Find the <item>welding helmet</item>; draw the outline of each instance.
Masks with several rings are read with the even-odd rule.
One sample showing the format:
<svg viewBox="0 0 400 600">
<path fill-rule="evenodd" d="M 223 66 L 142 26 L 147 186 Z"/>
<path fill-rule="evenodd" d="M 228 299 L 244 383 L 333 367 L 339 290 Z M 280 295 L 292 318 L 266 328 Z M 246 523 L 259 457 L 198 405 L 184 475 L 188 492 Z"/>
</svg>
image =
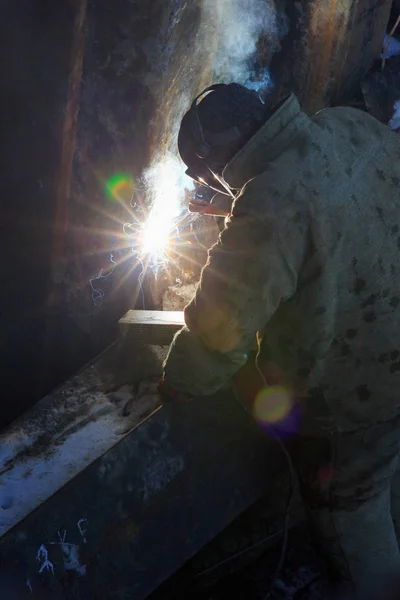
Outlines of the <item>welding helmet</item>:
<svg viewBox="0 0 400 600">
<path fill-rule="evenodd" d="M 237 83 L 217 84 L 208 87 L 194 99 L 189 111 L 183 117 L 178 137 L 178 147 L 180 156 L 188 168 L 186 174 L 193 179 L 218 191 L 226 193 L 226 189 L 213 174 L 221 176 L 224 168 L 233 157 L 257 131 L 265 120 L 265 108 L 258 94 Z"/>
</svg>

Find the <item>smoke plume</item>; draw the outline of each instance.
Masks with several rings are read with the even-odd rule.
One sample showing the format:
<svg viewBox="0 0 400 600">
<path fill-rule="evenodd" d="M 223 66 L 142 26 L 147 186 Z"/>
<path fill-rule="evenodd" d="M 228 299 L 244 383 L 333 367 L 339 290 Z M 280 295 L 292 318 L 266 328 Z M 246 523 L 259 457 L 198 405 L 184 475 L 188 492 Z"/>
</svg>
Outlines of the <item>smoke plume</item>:
<svg viewBox="0 0 400 600">
<path fill-rule="evenodd" d="M 187 58 L 181 62 L 180 69 L 163 94 L 162 120 L 158 136 L 159 140 L 158 151 L 150 167 L 143 175 L 147 192 L 146 197 L 149 212 L 141 238 L 144 242 L 142 250 L 152 256 L 157 267 L 163 262 L 166 255 L 164 251 L 172 232 L 177 228 L 176 222 L 187 209 L 185 205 L 185 190 L 190 189 L 191 183 L 184 173 L 184 166 L 176 156 L 176 141 L 181 119 L 193 97 L 206 86 L 216 82 L 221 83 L 237 82 L 261 93 L 266 93 L 273 85 L 268 66 L 272 55 L 280 49 L 280 39 L 286 32 L 286 21 L 277 11 L 274 0 L 203 0 L 201 17 L 197 34 L 192 37 L 193 45 Z M 263 41 L 261 53 L 258 46 L 261 36 Z"/>
<path fill-rule="evenodd" d="M 252 80 L 253 70 L 253 62 L 261 35 L 264 41 L 263 52 L 268 53 L 267 60 L 280 49 L 280 40 L 286 32 L 287 25 L 283 16 L 278 14 L 274 0 L 221 0 L 217 2 L 208 0 L 206 10 L 208 19 L 216 18 L 216 34 L 218 43 L 214 61 L 214 79 L 219 82 L 237 82 L 245 85 Z M 269 77 L 264 79 L 267 85 L 271 85 L 271 81 Z"/>
</svg>

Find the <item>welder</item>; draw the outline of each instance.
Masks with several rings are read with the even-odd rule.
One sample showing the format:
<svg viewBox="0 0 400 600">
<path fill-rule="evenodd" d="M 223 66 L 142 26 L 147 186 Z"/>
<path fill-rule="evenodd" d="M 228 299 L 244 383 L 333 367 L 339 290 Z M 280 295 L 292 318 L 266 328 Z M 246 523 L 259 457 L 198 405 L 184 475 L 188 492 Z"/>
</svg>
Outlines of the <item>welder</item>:
<svg viewBox="0 0 400 600">
<path fill-rule="evenodd" d="M 257 365 L 263 387 L 256 397 L 279 390 L 271 421 L 277 431 L 290 427 L 289 441 L 308 515 L 321 548 L 344 580 L 353 581 L 361 598 L 371 578 L 400 572 L 400 474 L 397 468 L 400 445 L 400 138 L 368 114 L 350 107 L 327 108 L 310 117 L 303 112 L 294 94 L 271 106 L 261 101 L 257 94 L 236 83 L 212 86 L 196 98 L 181 124 L 177 146 L 190 176 L 219 192 L 214 202 L 228 215 L 217 243 L 211 248 L 194 298 L 185 310 L 185 326 L 175 337 L 164 366 L 163 393 L 173 399 L 208 396 L 231 384 L 258 339 Z"/>
</svg>

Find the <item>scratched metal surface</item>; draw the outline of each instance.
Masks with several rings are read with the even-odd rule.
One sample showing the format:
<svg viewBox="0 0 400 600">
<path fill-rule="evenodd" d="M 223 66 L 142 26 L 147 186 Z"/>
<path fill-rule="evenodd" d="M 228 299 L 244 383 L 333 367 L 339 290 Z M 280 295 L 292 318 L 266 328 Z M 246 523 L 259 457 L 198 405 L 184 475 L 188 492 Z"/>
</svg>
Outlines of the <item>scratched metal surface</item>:
<svg viewBox="0 0 400 600">
<path fill-rule="evenodd" d="M 0 435 L 0 537 L 81 471 L 123 438 L 159 405 L 158 399 L 147 386 L 139 383 L 141 379 L 147 379 L 159 375 L 165 350 L 154 348 L 138 348 L 130 339 L 123 339 L 111 347 L 100 357 L 45 398 Z"/>
<path fill-rule="evenodd" d="M 107 598 L 144 598 L 253 502 L 271 485 L 282 466 L 251 419 L 227 393 L 186 405 L 169 405 L 157 411 L 83 470 L 0 539 L 0 590 L 6 599 L 41 598 L 68 598 L 80 600 Z M 103 359 L 104 378 L 113 371 L 118 384 L 123 383 L 127 371 L 113 354 Z"/>
</svg>

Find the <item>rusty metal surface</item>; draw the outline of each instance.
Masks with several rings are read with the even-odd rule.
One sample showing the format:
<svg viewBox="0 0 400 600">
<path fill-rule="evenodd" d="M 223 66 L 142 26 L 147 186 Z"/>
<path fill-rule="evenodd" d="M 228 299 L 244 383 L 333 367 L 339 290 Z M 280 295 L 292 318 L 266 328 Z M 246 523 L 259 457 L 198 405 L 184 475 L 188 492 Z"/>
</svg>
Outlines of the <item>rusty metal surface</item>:
<svg viewBox="0 0 400 600">
<path fill-rule="evenodd" d="M 280 461 L 252 420 L 227 393 L 190 404 L 166 406 L 154 414 L 103 456 L 89 466 L 1 539 L 0 546 L 0 576 L 4 586 L 11 586 L 16 598 L 69 598 L 74 599 L 133 598 L 139 600 L 145 597 L 270 487 L 284 470 Z"/>
<path fill-rule="evenodd" d="M 275 73 L 278 95 L 293 90 L 297 93 L 305 110 L 311 114 L 326 106 L 343 102 L 359 88 L 362 79 L 375 59 L 379 57 L 391 8 L 391 0 L 300 0 L 296 3 L 289 0 L 278 0 L 288 15 L 290 35 L 284 41 L 282 55 Z"/>
<path fill-rule="evenodd" d="M 386 26 L 389 17 L 391 1 L 382 0 L 332 0 L 328 2 L 321 0 L 316 0 L 310 4 L 308 35 L 306 39 L 306 55 L 309 67 L 309 71 L 304 92 L 308 111 L 313 112 L 327 105 L 331 99 L 334 103 L 340 95 L 344 86 L 350 78 L 356 79 L 362 71 L 366 72 L 374 59 L 378 57 L 381 48 Z"/>
<path fill-rule="evenodd" d="M 83 65 L 85 42 L 85 25 L 87 10 L 87 0 L 75 0 L 74 4 L 75 16 L 72 45 L 68 95 L 63 126 L 61 145 L 61 153 L 59 175 L 57 185 L 53 232 L 53 243 L 51 255 L 52 259 L 56 263 L 64 258 L 64 246 L 68 223 L 68 205 L 70 193 L 70 184 L 73 162 L 79 107 L 81 82 Z M 60 264 L 53 264 L 53 271 L 60 267 Z"/>
<path fill-rule="evenodd" d="M 50 278 L 48 286 L 46 301 L 46 309 L 48 313 L 60 305 L 62 296 L 60 292 L 60 284 L 65 276 L 65 272 L 67 265 L 67 257 L 65 251 L 66 239 L 68 227 L 71 179 L 75 146 L 78 117 L 85 44 L 85 29 L 87 10 L 87 0 L 75 0 L 73 4 L 74 12 L 74 20 L 70 58 L 70 70 L 68 82 L 68 95 L 65 108 L 60 145 L 60 162 L 56 182 L 55 206 L 52 221 L 52 235 L 50 253 Z M 43 350 L 46 355 L 51 355 L 51 350 L 57 343 L 57 329 L 53 318 L 47 318 L 44 325 L 43 344 Z M 48 365 L 44 363 L 42 376 L 47 388 L 51 388 L 51 375 L 49 376 Z"/>
</svg>

